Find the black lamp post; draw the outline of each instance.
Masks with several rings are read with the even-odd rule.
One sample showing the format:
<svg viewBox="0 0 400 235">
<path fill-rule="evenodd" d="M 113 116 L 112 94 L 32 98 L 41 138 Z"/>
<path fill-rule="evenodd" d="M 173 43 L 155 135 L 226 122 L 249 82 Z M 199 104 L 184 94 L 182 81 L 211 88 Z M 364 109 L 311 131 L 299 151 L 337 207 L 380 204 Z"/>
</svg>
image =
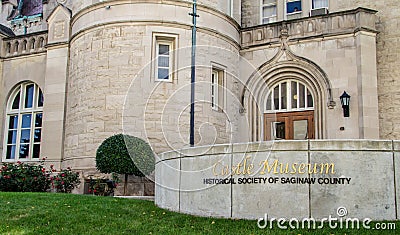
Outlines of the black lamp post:
<svg viewBox="0 0 400 235">
<path fill-rule="evenodd" d="M 349 108 L 350 100 L 351 96 L 349 95 L 344 91 L 342 95 L 340 96 L 340 100 L 342 105 L 344 117 L 348 117 L 350 116 L 350 112 Z"/>
<path fill-rule="evenodd" d="M 195 87 L 196 69 L 196 65 L 195 61 L 196 55 L 196 41 L 197 21 L 197 17 L 199 17 L 197 14 L 197 1 L 193 0 L 193 12 L 188 14 L 192 16 L 193 25 L 192 28 L 192 41 L 191 62 L 191 90 L 190 121 L 190 146 L 193 147 L 194 145 L 194 129 L 195 120 L 194 122 L 195 114 L 194 116 L 195 106 Z"/>
</svg>

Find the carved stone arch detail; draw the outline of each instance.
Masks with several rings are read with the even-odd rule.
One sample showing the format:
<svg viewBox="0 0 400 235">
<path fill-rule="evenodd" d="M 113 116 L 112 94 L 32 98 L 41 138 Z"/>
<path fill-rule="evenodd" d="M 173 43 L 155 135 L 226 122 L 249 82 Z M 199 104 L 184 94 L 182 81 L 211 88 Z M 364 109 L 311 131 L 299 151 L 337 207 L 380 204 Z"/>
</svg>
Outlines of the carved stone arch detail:
<svg viewBox="0 0 400 235">
<path fill-rule="evenodd" d="M 293 79 L 300 81 L 309 87 L 315 101 L 315 114 L 316 124 L 315 128 L 316 132 L 315 134 L 316 138 L 324 138 L 324 125 L 323 121 L 326 114 L 326 108 L 332 109 L 336 105 L 333 100 L 330 80 L 325 72 L 315 63 L 308 59 L 298 56 L 291 52 L 287 44 L 285 34 L 281 34 L 281 40 L 282 44 L 276 55 L 271 59 L 260 66 L 250 77 L 247 81 L 242 91 L 242 95 L 241 99 L 243 108 L 241 111 L 242 113 L 246 112 L 250 121 L 251 133 L 253 141 L 258 141 L 262 140 L 263 133 L 262 122 L 262 116 L 264 112 L 264 102 L 269 91 L 274 85 L 285 80 Z"/>
<path fill-rule="evenodd" d="M 302 58 L 302 60 L 288 60 L 284 61 L 272 62 L 276 59 L 276 55 L 274 58 L 260 66 L 250 77 L 247 81 L 243 89 L 242 94 L 242 104 L 244 104 L 244 100 L 246 96 L 249 92 L 254 93 L 254 89 L 260 89 L 262 84 L 267 85 L 271 85 L 271 82 L 274 83 L 274 80 L 283 75 L 281 74 L 287 74 L 294 73 L 292 74 L 303 75 L 298 77 L 300 77 L 320 90 L 326 99 L 326 104 L 328 108 L 334 108 L 336 104 L 333 100 L 330 80 L 328 78 L 325 72 L 316 65 L 316 64 L 309 60 Z M 278 53 L 277 55 L 282 54 Z M 283 55 L 278 56 L 282 57 Z"/>
</svg>

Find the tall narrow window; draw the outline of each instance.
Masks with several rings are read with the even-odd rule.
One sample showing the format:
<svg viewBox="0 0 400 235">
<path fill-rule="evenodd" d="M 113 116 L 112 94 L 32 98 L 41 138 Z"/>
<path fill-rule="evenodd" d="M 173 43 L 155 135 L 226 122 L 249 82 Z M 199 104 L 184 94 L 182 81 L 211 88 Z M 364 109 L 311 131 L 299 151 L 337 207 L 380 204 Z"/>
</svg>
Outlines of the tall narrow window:
<svg viewBox="0 0 400 235">
<path fill-rule="evenodd" d="M 214 110 L 218 110 L 218 101 L 217 103 L 218 97 L 218 71 L 214 70 L 212 71 L 211 88 L 211 105 Z"/>
<path fill-rule="evenodd" d="M 328 0 L 313 0 L 312 8 L 315 9 L 324 8 L 328 8 Z"/>
<path fill-rule="evenodd" d="M 302 8 L 302 4 L 301 0 L 287 0 L 286 5 L 286 11 L 287 19 L 293 19 L 298 18 L 301 16 Z"/>
<path fill-rule="evenodd" d="M 171 52 L 170 54 L 171 48 L 171 43 L 169 42 L 158 42 L 157 45 L 157 76 L 156 76 L 158 80 L 170 80 L 171 64 Z"/>
<path fill-rule="evenodd" d="M 224 72 L 223 70 L 215 69 L 216 68 L 212 69 L 211 82 L 211 106 L 213 110 L 220 111 L 223 109 L 224 97 Z"/>
<path fill-rule="evenodd" d="M 175 64 L 174 51 L 176 47 L 178 39 L 177 35 L 170 34 L 154 33 L 153 36 L 153 44 L 154 48 L 153 52 L 154 60 L 153 59 L 154 65 L 154 77 L 155 81 L 161 81 L 172 82 L 174 78 L 175 74 L 173 70 L 175 68 Z"/>
<path fill-rule="evenodd" d="M 271 23 L 276 21 L 277 3 L 277 1 L 275 0 L 261 0 L 261 23 L 264 24 Z"/>
<path fill-rule="evenodd" d="M 42 132 L 43 104 L 43 94 L 40 88 L 35 83 L 23 83 L 16 88 L 9 99 L 7 107 L 7 122 L 5 138 L 5 155 L 4 153 L 5 160 L 32 160 L 39 159 L 40 155 L 40 151 Z"/>
</svg>

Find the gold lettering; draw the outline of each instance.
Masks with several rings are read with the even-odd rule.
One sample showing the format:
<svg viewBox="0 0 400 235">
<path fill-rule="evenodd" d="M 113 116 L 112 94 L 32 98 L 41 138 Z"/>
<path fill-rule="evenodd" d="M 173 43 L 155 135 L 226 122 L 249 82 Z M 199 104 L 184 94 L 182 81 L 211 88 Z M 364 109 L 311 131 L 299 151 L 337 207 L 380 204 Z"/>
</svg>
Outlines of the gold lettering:
<svg viewBox="0 0 400 235">
<path fill-rule="evenodd" d="M 330 174 L 329 171 L 330 167 L 331 169 L 331 174 L 335 174 L 335 164 L 333 163 L 329 164 L 329 163 L 324 164 L 322 163 L 319 165 L 321 166 L 321 170 L 320 173 L 323 174 L 324 174 L 324 168 L 326 168 L 325 174 Z"/>
<path fill-rule="evenodd" d="M 232 176 L 236 174 L 236 171 L 237 167 L 235 164 L 233 167 L 232 165 L 231 174 Z"/>
<path fill-rule="evenodd" d="M 267 174 L 335 174 L 335 163 L 312 163 L 314 164 L 306 163 L 282 163 L 276 159 L 271 163 L 267 160 L 261 161 L 259 164 L 262 168 L 259 174 L 262 175 Z M 231 167 L 229 165 L 225 165 L 219 161 L 213 165 L 212 170 L 214 176 L 243 175 L 252 175 L 254 170 L 254 165 L 251 161 L 251 156 L 246 156 L 244 160 L 236 164 Z"/>
<path fill-rule="evenodd" d="M 227 165 L 223 168 L 222 173 L 222 175 L 225 176 L 229 175 L 229 166 Z"/>
<path fill-rule="evenodd" d="M 308 173 L 311 174 L 317 174 L 317 164 L 314 164 L 314 165 L 313 169 L 311 166 L 313 165 L 309 164 L 307 165 L 309 165 L 308 168 Z"/>
<path fill-rule="evenodd" d="M 216 169 L 218 164 L 220 164 L 220 161 L 219 161 L 213 165 L 213 169 L 212 169 L 214 176 L 218 176 L 217 170 Z"/>
<path fill-rule="evenodd" d="M 286 165 L 285 169 L 283 169 L 284 164 L 282 163 L 280 163 L 280 172 L 281 174 L 285 174 L 286 172 L 286 175 L 289 171 L 288 172 L 289 165 L 287 162 Z"/>
<path fill-rule="evenodd" d="M 237 170 L 232 170 L 234 171 L 236 175 L 240 175 L 241 173 L 241 169 L 242 163 L 241 162 L 237 164 L 235 168 Z"/>
<path fill-rule="evenodd" d="M 247 167 L 246 174 L 249 175 L 253 174 L 253 171 L 252 171 L 254 167 L 254 164 L 251 164 Z"/>
<path fill-rule="evenodd" d="M 266 161 L 263 161 L 259 164 L 260 166 L 263 165 L 263 168 L 261 172 L 259 173 L 262 175 L 264 175 L 266 170 L 269 174 L 274 168 L 274 173 L 277 174 L 278 159 L 277 161 L 276 159 L 270 167 L 268 161 L 269 160 L 264 160 Z"/>
<path fill-rule="evenodd" d="M 304 170 L 306 166 L 306 164 L 302 163 L 299 165 L 298 173 L 300 174 L 304 174 L 306 172 Z"/>
<path fill-rule="evenodd" d="M 243 175 L 249 174 L 248 175 L 252 174 L 251 168 L 252 169 L 254 167 L 253 164 L 248 164 L 248 162 L 247 161 L 252 157 L 247 156 L 249 157 L 246 157 L 243 163 L 243 173 L 242 171 Z"/>
<path fill-rule="evenodd" d="M 292 166 L 292 171 L 289 173 L 293 174 L 296 174 L 297 172 L 297 167 L 298 163 L 293 163 Z"/>
</svg>

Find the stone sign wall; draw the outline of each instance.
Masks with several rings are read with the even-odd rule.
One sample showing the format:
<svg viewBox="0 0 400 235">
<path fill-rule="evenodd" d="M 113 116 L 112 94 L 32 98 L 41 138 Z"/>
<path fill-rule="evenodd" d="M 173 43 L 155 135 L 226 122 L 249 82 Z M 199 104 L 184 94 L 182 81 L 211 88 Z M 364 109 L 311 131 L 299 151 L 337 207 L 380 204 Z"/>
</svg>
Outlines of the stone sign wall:
<svg viewBox="0 0 400 235">
<path fill-rule="evenodd" d="M 321 220 L 330 216 L 338 216 L 339 209 L 347 211 L 340 217 L 347 218 L 382 220 L 398 220 L 400 186 L 395 183 L 399 181 L 399 174 L 394 168 L 400 164 L 400 142 L 392 141 L 340 140 L 336 141 L 324 140 L 311 140 L 309 141 L 286 141 L 240 144 L 199 147 L 161 154 L 156 165 L 156 194 L 155 201 L 158 206 L 179 212 L 203 216 L 254 219 L 263 218 L 267 213 L 269 218 L 303 219 L 310 218 Z"/>
</svg>

